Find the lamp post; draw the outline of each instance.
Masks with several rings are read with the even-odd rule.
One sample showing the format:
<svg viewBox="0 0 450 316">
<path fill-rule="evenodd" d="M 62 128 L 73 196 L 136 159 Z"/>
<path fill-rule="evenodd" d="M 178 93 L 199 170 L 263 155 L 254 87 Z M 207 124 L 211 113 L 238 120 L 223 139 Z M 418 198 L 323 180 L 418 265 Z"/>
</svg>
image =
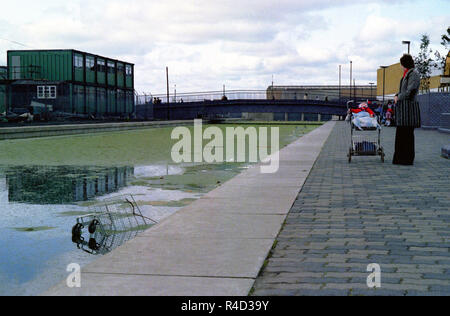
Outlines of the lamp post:
<svg viewBox="0 0 450 316">
<path fill-rule="evenodd" d="M 410 54 L 410 46 L 411 42 L 409 41 L 402 41 L 402 44 L 407 45 L 408 45 L 408 54 Z"/>
<path fill-rule="evenodd" d="M 169 76 L 168 67 L 166 67 L 166 73 L 167 89 L 167 120 L 170 120 L 169 103 L 170 105 L 169 94 L 170 94 L 169 89 Z"/>
<path fill-rule="evenodd" d="M 383 107 L 385 103 L 385 71 L 387 67 L 388 69 L 388 66 L 380 66 L 383 70 Z"/>
<path fill-rule="evenodd" d="M 373 85 L 376 83 L 370 82 L 369 84 L 371 87 L 371 98 L 373 101 Z"/>
<path fill-rule="evenodd" d="M 353 68 L 352 64 L 352 61 L 350 61 L 350 100 L 352 97 L 352 70 L 353 72 L 352 66 Z"/>
<path fill-rule="evenodd" d="M 342 71 L 342 67 L 343 66 L 339 65 L 339 103 L 341 100 L 341 79 Z"/>
</svg>

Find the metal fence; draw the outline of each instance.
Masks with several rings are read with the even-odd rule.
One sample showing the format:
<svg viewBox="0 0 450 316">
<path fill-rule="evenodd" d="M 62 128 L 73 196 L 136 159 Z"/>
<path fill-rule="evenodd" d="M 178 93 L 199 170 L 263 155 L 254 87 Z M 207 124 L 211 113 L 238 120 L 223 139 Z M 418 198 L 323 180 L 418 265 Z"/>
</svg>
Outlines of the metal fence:
<svg viewBox="0 0 450 316">
<path fill-rule="evenodd" d="M 349 100 L 377 100 L 376 89 L 370 86 L 341 86 L 307 86 L 291 87 L 287 86 L 285 87 L 270 87 L 266 90 L 238 90 L 216 91 L 182 93 L 156 94 L 138 94 L 136 97 L 136 104 L 146 104 L 151 103 L 155 104 L 164 103 L 179 103 L 190 102 L 238 100 L 302 100 L 325 101 L 336 102 L 340 101 L 345 102 Z"/>
</svg>

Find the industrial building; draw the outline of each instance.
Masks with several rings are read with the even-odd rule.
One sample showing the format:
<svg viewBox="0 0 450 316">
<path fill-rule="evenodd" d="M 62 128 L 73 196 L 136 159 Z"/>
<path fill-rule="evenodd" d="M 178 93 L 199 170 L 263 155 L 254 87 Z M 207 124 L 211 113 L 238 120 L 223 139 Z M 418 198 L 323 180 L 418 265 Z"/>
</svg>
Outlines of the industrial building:
<svg viewBox="0 0 450 316">
<path fill-rule="evenodd" d="M 129 117 L 135 112 L 134 93 L 134 64 L 75 50 L 15 50 L 7 52 L 7 67 L 0 67 L 0 114 L 6 110 L 14 112 L 15 109 L 32 108 L 36 109 L 43 108 L 47 112 L 54 115 L 85 117 Z"/>
<path fill-rule="evenodd" d="M 403 70 L 400 63 L 396 63 L 389 66 L 379 68 L 377 71 L 377 97 L 382 99 L 383 95 L 387 98 L 393 98 L 399 91 L 399 87 L 400 81 L 403 75 Z M 432 75 L 429 81 L 429 92 L 450 92 L 450 52 L 448 52 L 444 69 L 441 70 L 439 74 Z M 423 88 L 425 83 L 422 80 L 422 85 L 419 93 L 426 93 Z"/>
<path fill-rule="evenodd" d="M 375 99 L 376 97 L 377 86 L 371 85 L 340 85 L 319 85 L 315 86 L 311 85 L 312 86 L 269 86 L 266 91 L 268 100 L 272 99 L 275 100 L 302 100 L 325 101 L 339 101 L 355 99 L 359 99 L 363 100 L 368 99 Z"/>
</svg>

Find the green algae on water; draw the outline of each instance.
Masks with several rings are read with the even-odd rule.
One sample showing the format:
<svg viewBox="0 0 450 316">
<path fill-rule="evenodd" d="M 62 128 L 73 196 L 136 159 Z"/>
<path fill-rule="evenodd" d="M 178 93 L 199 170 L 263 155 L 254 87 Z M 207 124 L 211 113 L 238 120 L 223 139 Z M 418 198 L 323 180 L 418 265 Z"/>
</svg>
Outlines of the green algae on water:
<svg viewBox="0 0 450 316">
<path fill-rule="evenodd" d="M 39 227 L 31 227 L 15 228 L 11 228 L 19 232 L 35 232 L 51 230 L 56 229 L 56 227 L 52 227 L 43 226 Z"/>
</svg>

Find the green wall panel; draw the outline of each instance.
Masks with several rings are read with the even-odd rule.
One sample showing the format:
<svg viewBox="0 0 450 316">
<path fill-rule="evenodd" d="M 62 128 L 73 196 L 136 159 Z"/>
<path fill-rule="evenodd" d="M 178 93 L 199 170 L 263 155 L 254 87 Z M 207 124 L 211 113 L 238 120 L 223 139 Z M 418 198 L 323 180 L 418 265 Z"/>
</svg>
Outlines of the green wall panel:
<svg viewBox="0 0 450 316">
<path fill-rule="evenodd" d="M 9 79 L 32 79 L 37 80 L 41 79 L 55 81 L 65 81 L 72 80 L 72 51 L 68 50 L 63 50 L 59 51 L 8 51 L 8 65 L 10 69 Z"/>
<path fill-rule="evenodd" d="M 98 113 L 102 114 L 106 113 L 106 90 L 103 88 L 97 88 L 97 101 Z"/>
<path fill-rule="evenodd" d="M 6 85 L 0 85 L 0 114 L 5 112 L 6 110 L 6 96 L 7 98 L 6 91 Z"/>
</svg>

